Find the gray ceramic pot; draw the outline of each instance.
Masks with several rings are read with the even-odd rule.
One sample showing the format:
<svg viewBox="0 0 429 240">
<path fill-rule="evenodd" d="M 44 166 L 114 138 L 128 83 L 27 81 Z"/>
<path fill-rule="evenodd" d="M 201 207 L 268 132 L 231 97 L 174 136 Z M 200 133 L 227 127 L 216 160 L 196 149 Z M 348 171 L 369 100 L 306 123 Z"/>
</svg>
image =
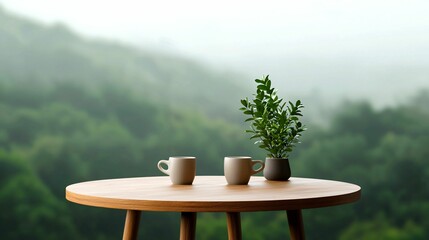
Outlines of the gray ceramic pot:
<svg viewBox="0 0 429 240">
<path fill-rule="evenodd" d="M 280 181 L 286 181 L 290 178 L 291 174 L 290 166 L 289 164 L 289 160 L 287 159 L 275 158 L 266 158 L 265 163 L 265 167 L 263 171 L 264 176 L 267 180 Z"/>
</svg>

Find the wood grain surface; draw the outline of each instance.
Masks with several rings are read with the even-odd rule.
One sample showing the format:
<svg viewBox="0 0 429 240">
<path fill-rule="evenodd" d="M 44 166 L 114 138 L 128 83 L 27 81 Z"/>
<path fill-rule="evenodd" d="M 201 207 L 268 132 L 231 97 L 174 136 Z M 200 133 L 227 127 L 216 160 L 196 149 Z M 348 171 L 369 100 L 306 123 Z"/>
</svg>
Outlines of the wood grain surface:
<svg viewBox="0 0 429 240">
<path fill-rule="evenodd" d="M 228 185 L 224 176 L 196 176 L 193 185 L 172 185 L 168 176 L 160 177 L 147 177 L 114 179 L 85 182 L 69 185 L 66 189 L 66 197 L 69 201 L 85 205 L 92 206 L 118 209 L 156 211 L 189 212 L 237 212 L 260 211 L 306 209 L 331 206 L 354 202 L 360 198 L 361 188 L 356 185 L 344 182 L 305 178 L 292 178 L 288 181 L 269 181 L 262 177 L 252 176 L 248 185 Z"/>
</svg>

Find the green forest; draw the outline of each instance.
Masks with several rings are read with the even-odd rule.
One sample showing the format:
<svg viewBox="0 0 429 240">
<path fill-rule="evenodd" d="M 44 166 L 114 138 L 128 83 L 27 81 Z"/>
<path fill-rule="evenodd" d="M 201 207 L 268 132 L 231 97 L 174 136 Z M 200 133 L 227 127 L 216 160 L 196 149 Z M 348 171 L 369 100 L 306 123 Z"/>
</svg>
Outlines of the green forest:
<svg viewBox="0 0 429 240">
<path fill-rule="evenodd" d="M 198 158 L 197 175 L 223 175 L 223 157 L 229 155 L 248 155 L 260 160 L 266 156 L 248 138 L 243 116 L 239 115 L 240 99 L 253 89 L 253 78 L 245 82 L 232 73 L 220 73 L 189 60 L 132 48 L 118 43 L 82 38 L 60 25 L 47 26 L 14 16 L 0 9 L 0 239 L 93 239 L 100 240 L 121 239 L 125 211 L 82 206 L 65 201 L 65 186 L 77 182 L 107 178 L 150 176 L 162 175 L 155 166 L 158 160 L 177 155 L 192 155 Z M 376 109 L 368 102 L 344 102 L 329 119 L 306 119 L 308 128 L 291 157 L 292 176 L 330 179 L 355 183 L 362 187 L 362 197 L 358 203 L 321 209 L 303 210 L 307 239 L 331 239 L 348 240 L 365 239 L 410 240 L 429 239 L 429 189 L 425 181 L 429 176 L 428 158 L 429 154 L 429 90 L 422 90 L 407 101 L 394 107 Z M 281 212 L 242 213 L 243 240 L 289 239 L 286 212 Z M 141 239 L 178 239 L 180 213 L 143 212 L 139 232 Z M 197 240 L 227 239 L 225 215 L 220 213 L 202 213 L 198 215 Z M 325 121 L 323 126 L 310 123 Z M 303 102 L 307 106 L 318 102 Z"/>
</svg>

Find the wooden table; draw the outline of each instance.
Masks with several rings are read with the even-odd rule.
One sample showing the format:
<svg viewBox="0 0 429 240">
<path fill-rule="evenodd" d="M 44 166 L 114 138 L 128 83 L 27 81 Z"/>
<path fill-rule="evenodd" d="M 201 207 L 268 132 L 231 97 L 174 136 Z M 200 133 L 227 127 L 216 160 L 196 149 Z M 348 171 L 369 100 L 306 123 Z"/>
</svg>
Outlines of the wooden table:
<svg viewBox="0 0 429 240">
<path fill-rule="evenodd" d="M 172 185 L 169 177 L 148 177 L 115 179 L 84 182 L 71 185 L 66 188 L 66 197 L 69 201 L 90 206 L 127 210 L 123 235 L 123 239 L 137 239 L 137 234 L 141 211 L 158 211 L 181 212 L 180 240 L 195 239 L 197 212 L 227 212 L 228 239 L 241 240 L 241 231 L 240 212 L 286 210 L 287 214 L 291 238 L 298 240 L 305 239 L 303 222 L 301 210 L 309 208 L 319 208 L 349 203 L 357 201 L 360 197 L 361 188 L 353 184 L 335 181 L 304 178 L 292 178 L 288 181 L 269 181 L 262 177 L 252 177 L 248 185 L 227 185 L 226 181 L 224 176 L 196 176 L 193 185 Z"/>
</svg>

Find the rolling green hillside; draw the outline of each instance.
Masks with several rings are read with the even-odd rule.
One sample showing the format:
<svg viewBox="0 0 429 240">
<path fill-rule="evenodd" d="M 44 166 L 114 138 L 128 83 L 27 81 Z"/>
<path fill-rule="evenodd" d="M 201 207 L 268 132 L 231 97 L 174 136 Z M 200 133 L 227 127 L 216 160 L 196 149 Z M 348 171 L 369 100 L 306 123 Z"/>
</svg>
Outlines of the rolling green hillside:
<svg viewBox="0 0 429 240">
<path fill-rule="evenodd" d="M 60 24 L 49 26 L 38 24 L 23 18 L 14 16 L 0 9 L 0 82 L 12 81 L 41 86 L 59 82 L 72 82 L 87 89 L 97 91 L 101 83 L 131 89 L 131 94 L 135 94 L 153 102 L 165 104 L 172 107 L 188 108 L 206 113 L 211 117 L 225 117 L 230 118 L 236 115 L 237 104 L 239 97 L 248 92 L 240 77 L 231 73 L 219 73 L 191 60 L 135 48 L 113 42 L 83 38 L 70 31 L 64 26 Z"/>
</svg>

